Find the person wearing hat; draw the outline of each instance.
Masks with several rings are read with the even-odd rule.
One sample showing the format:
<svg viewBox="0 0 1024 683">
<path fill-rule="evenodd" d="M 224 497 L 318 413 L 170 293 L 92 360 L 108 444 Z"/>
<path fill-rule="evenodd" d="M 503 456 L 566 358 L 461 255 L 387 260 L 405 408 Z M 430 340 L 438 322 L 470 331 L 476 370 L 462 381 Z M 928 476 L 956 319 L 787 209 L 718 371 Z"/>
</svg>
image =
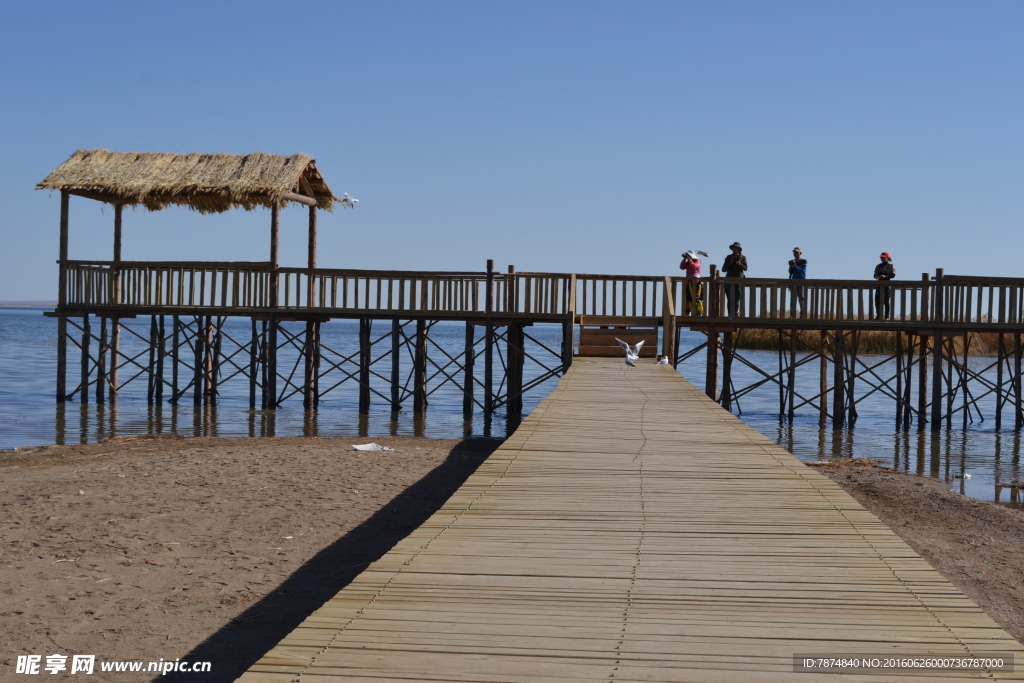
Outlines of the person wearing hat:
<svg viewBox="0 0 1024 683">
<path fill-rule="evenodd" d="M 875 320 L 891 319 L 891 305 L 892 291 L 891 287 L 884 286 L 876 287 L 875 298 Z M 873 278 L 881 282 L 886 282 L 894 279 L 896 275 L 896 271 L 889 253 L 883 251 L 880 255 L 881 262 L 875 266 Z"/>
<path fill-rule="evenodd" d="M 789 279 L 800 280 L 806 279 L 807 260 L 802 257 L 802 250 L 798 247 L 793 249 L 793 259 L 789 261 Z M 799 303 L 799 308 L 801 316 L 805 316 L 805 291 L 803 285 L 794 285 L 790 287 L 791 297 L 791 317 L 797 317 L 797 303 Z"/>
<path fill-rule="evenodd" d="M 725 258 L 722 268 L 722 276 L 729 278 L 743 278 L 748 267 L 746 258 L 742 253 L 742 247 L 738 241 L 729 246 L 731 253 Z M 724 288 L 726 292 L 728 303 L 728 312 L 730 316 L 739 316 L 743 295 L 743 286 L 738 283 L 727 283 Z"/>
</svg>

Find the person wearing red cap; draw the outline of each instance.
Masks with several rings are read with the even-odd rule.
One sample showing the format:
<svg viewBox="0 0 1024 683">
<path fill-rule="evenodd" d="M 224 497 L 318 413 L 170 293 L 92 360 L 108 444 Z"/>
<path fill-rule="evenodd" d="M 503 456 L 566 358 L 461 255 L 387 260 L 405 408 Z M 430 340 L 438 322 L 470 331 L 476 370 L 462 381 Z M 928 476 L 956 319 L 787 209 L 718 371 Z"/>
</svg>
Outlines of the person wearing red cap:
<svg viewBox="0 0 1024 683">
<path fill-rule="evenodd" d="M 881 286 L 876 288 L 875 297 L 875 320 L 891 319 L 891 305 L 892 291 L 891 287 Z M 894 279 L 896 275 L 896 271 L 889 253 L 883 251 L 880 255 L 881 262 L 875 266 L 873 278 L 881 282 L 886 282 Z"/>
</svg>

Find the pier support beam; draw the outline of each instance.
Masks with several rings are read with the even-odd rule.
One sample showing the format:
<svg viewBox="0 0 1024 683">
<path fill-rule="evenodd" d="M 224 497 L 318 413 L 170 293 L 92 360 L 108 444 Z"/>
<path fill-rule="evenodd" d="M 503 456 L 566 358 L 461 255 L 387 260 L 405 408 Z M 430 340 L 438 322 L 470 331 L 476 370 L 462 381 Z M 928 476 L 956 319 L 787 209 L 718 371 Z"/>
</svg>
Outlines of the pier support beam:
<svg viewBox="0 0 1024 683">
<path fill-rule="evenodd" d="M 494 409 L 493 392 L 493 362 L 494 326 L 490 316 L 494 310 L 494 262 L 492 258 L 487 260 L 486 274 L 485 311 L 488 316 L 486 324 L 484 359 L 484 412 L 490 414 Z"/>
<path fill-rule="evenodd" d="M 64 403 L 66 399 L 67 347 L 67 319 L 63 312 L 63 307 L 67 301 L 67 268 L 68 246 L 69 196 L 68 190 L 61 190 L 59 249 L 59 258 L 58 308 L 60 312 L 57 323 L 57 348 L 56 399 L 57 403 Z M 86 387 L 82 386 L 82 392 L 86 391 Z"/>
<path fill-rule="evenodd" d="M 79 394 L 81 403 L 85 404 L 89 402 L 89 382 L 91 358 L 90 359 L 91 337 L 90 316 L 87 314 L 83 316 L 81 350 L 80 385 L 80 390 Z"/>
<path fill-rule="evenodd" d="M 371 318 L 359 318 L 359 342 L 360 346 L 359 367 L 359 412 L 364 413 L 368 412 L 370 407 L 370 368 L 372 360 L 371 329 Z"/>
<path fill-rule="evenodd" d="M 938 327 L 932 336 L 933 341 L 932 356 L 932 394 L 931 417 L 931 431 L 936 432 L 941 430 L 943 383 L 943 333 Z M 933 319 L 935 323 L 941 324 L 944 317 L 943 269 L 937 269 L 935 277 Z"/>
<path fill-rule="evenodd" d="M 846 392 L 845 361 L 845 335 L 843 330 L 836 329 L 832 348 L 833 368 L 833 424 L 837 427 L 845 426 L 846 412 L 845 398 Z"/>
<path fill-rule="evenodd" d="M 827 371 L 828 361 L 827 353 L 828 341 L 828 334 L 825 330 L 820 330 L 819 336 L 819 425 L 824 425 L 827 420 L 828 394 L 828 375 Z"/>
<path fill-rule="evenodd" d="M 475 342 L 475 327 L 473 321 L 467 321 L 465 332 L 464 359 L 463 400 L 463 413 L 465 418 L 469 419 L 472 415 L 474 408 L 474 388 Z"/>
<path fill-rule="evenodd" d="M 414 361 L 414 375 L 413 379 L 414 387 L 413 398 L 414 404 L 413 408 L 415 412 L 419 413 L 425 410 L 427 403 L 427 344 L 426 321 L 421 319 L 416 321 L 416 331 Z"/>
<path fill-rule="evenodd" d="M 706 395 L 714 401 L 718 401 L 719 355 L 719 334 L 713 325 L 707 332 L 707 346 L 705 388 Z M 665 345 L 669 348 L 670 359 L 676 357 L 674 340 Z M 670 334 L 670 326 L 666 325 L 664 334 Z"/>
<path fill-rule="evenodd" d="M 522 324 L 509 324 L 506 335 L 507 361 L 507 381 L 506 385 L 508 394 L 507 409 L 507 415 L 511 418 L 521 416 L 523 404 L 522 395 L 524 365 L 525 361 L 524 346 L 525 338 Z"/>
<path fill-rule="evenodd" d="M 108 350 L 107 337 L 107 317 L 101 317 L 100 322 L 100 335 L 99 346 L 97 354 L 97 378 L 95 390 L 96 404 L 104 404 L 106 400 L 106 387 L 107 383 L 106 366 L 106 355 Z"/>
<path fill-rule="evenodd" d="M 401 322 L 396 318 L 392 320 L 391 343 L 391 410 L 394 412 L 400 410 L 401 390 L 400 361 L 401 341 Z"/>
<path fill-rule="evenodd" d="M 720 402 L 723 408 L 729 411 L 732 409 L 732 380 L 731 373 L 733 358 L 733 332 L 729 331 L 723 333 L 722 358 L 722 387 L 720 397 Z"/>
</svg>

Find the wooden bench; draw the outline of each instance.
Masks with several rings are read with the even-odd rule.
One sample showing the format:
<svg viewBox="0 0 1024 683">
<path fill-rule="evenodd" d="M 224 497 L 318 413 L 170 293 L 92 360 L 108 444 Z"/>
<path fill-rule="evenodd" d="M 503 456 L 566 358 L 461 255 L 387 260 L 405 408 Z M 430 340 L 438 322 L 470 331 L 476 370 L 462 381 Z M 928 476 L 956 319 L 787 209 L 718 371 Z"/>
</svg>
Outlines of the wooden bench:
<svg viewBox="0 0 1024 683">
<path fill-rule="evenodd" d="M 588 357 L 617 357 L 626 355 L 615 339 L 617 338 L 633 346 L 643 340 L 644 344 L 639 356 L 652 358 L 658 355 L 658 318 L 619 317 L 609 316 L 580 316 L 580 336 L 578 355 Z"/>
</svg>

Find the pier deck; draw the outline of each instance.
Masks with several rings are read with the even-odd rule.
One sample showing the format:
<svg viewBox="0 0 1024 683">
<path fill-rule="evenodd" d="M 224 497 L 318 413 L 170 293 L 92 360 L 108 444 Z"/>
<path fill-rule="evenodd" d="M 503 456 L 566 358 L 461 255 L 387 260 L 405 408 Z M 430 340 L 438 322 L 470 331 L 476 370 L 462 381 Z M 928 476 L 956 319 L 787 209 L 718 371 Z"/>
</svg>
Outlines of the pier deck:
<svg viewBox="0 0 1024 683">
<path fill-rule="evenodd" d="M 249 683 L 343 679 L 461 681 L 788 681 L 821 676 L 793 674 L 793 654 L 940 654 L 948 656 L 1012 652 L 1020 659 L 1024 649 L 876 518 L 835 485 L 744 424 L 671 369 L 648 361 L 632 370 L 616 359 L 577 358 L 556 389 L 433 517 L 306 620 L 239 679 Z M 927 673 L 926 680 L 967 679 L 1021 680 L 1020 673 Z M 834 678 L 849 681 L 907 680 L 877 671 Z"/>
</svg>

